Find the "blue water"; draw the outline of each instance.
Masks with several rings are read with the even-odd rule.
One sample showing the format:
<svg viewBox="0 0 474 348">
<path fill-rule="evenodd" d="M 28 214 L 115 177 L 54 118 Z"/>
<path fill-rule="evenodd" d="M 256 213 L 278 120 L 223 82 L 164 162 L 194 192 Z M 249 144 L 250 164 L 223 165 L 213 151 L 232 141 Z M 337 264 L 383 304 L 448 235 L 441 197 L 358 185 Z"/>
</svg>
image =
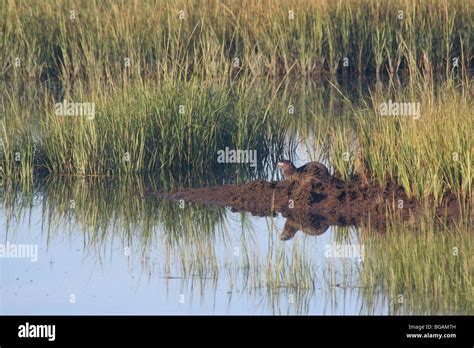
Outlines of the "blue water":
<svg viewBox="0 0 474 348">
<path fill-rule="evenodd" d="M 42 206 L 34 206 L 6 232 L 3 227 L 1 237 L 2 243 L 38 244 L 38 260 L 34 262 L 25 258 L 1 258 L 0 313 L 5 314 L 215 314 L 383 314 L 389 312 L 389 303 L 382 298 L 376 309 L 369 308 L 360 288 L 332 286 L 324 279 L 324 271 L 331 262 L 324 254 L 324 247 L 334 241 L 335 231 L 331 228 L 321 236 L 307 236 L 299 232 L 292 241 L 283 242 L 278 239 L 279 232 L 283 229 L 284 221 L 282 217 L 269 218 L 249 216 L 245 214 L 226 212 L 226 232 L 213 243 L 219 267 L 216 278 L 203 279 L 196 275 L 183 276 L 177 260 L 171 262 L 169 272 L 165 268 L 165 251 L 160 231 L 144 253 L 139 239 L 131 240 L 130 254 L 126 256 L 124 241 L 111 234 L 97 247 L 91 247 L 79 223 L 75 227 L 49 226 L 42 221 Z M 259 262 L 265 262 L 269 243 L 273 243 L 273 248 L 285 248 L 291 254 L 292 243 L 304 244 L 315 265 L 316 280 L 314 290 L 277 289 L 269 293 L 263 278 L 258 287 L 246 285 L 238 270 L 242 263 L 244 244 L 259 255 Z M 343 266 L 335 261 L 336 273 L 343 268 L 357 269 L 358 260 L 352 259 Z M 2 213 L 0 223 L 5 228 L 6 218 Z M 357 231 L 352 230 L 352 237 L 356 239 Z M 353 283 L 357 284 L 357 276 L 352 276 Z"/>
</svg>

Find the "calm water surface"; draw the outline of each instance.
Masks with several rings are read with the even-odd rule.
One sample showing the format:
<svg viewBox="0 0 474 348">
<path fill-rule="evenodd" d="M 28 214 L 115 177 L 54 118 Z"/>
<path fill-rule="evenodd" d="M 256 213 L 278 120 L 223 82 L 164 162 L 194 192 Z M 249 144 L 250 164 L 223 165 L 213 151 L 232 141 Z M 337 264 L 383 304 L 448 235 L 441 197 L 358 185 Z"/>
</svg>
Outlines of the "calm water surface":
<svg viewBox="0 0 474 348">
<path fill-rule="evenodd" d="M 393 314 L 396 307 L 404 313 L 418 313 L 414 307 L 394 306 L 394 299 L 382 290 L 368 297 L 366 287 L 361 286 L 360 274 L 364 264 L 377 261 L 364 251 L 363 257 L 333 258 L 325 256 L 328 246 L 338 243 L 348 245 L 359 245 L 361 230 L 352 227 L 342 228 L 331 227 L 321 236 L 309 236 L 299 232 L 291 241 L 281 242 L 279 237 L 285 222 L 284 217 L 258 217 L 245 213 L 236 213 L 221 207 L 187 204 L 182 209 L 177 202 L 164 202 L 152 197 L 142 199 L 138 193 L 150 183 L 135 179 L 125 183 L 114 180 L 95 180 L 55 178 L 16 187 L 5 184 L 0 191 L 0 243 L 25 244 L 39 248 L 36 262 L 23 258 L 2 258 L 0 266 L 0 314 L 330 314 L 334 315 Z M 290 150 L 298 166 L 312 159 L 325 162 L 307 131 L 302 135 L 295 132 Z M 272 170 L 263 173 L 267 179 L 278 178 Z M 332 107 L 327 113 L 335 115 L 340 111 Z M 155 183 L 152 187 L 159 188 L 163 183 Z"/>
</svg>

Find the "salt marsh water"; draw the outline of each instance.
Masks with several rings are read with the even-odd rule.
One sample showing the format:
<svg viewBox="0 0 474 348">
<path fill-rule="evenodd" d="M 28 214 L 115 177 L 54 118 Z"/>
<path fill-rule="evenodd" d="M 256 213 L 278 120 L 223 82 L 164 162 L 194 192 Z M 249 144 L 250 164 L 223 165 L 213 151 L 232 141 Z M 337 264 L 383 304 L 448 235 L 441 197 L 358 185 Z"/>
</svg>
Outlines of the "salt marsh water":
<svg viewBox="0 0 474 348">
<path fill-rule="evenodd" d="M 310 236 L 300 232 L 289 242 L 278 239 L 285 223 L 284 217 L 258 217 L 245 213 L 235 213 L 226 208 L 187 203 L 183 208 L 179 202 L 169 202 L 149 197 L 143 198 L 133 189 L 153 184 L 140 181 L 121 182 L 114 179 L 42 179 L 27 191 L 23 188 L 3 187 L 1 208 L 2 243 L 35 245 L 39 249 L 36 263 L 26 258 L 2 258 L 1 314 L 333 314 L 344 315 L 375 314 L 465 313 L 472 310 L 472 297 L 461 288 L 443 304 L 417 301 L 423 294 L 411 293 L 402 304 L 398 294 L 364 279 L 364 268 L 381 261 L 372 243 L 385 244 L 388 249 L 393 241 L 381 239 L 370 242 L 366 231 L 360 228 L 331 226 L 323 235 Z M 468 226 L 460 238 L 453 236 L 451 244 L 459 247 L 468 259 L 471 248 Z M 336 246 L 362 246 L 360 255 L 332 254 L 327 251 Z M 311 156 L 299 147 L 300 158 L 296 163 L 304 163 Z M 416 238 L 416 231 L 411 231 L 412 243 L 426 243 Z M 456 230 L 447 227 L 441 234 L 456 234 Z"/>
<path fill-rule="evenodd" d="M 422 116 L 418 121 L 372 115 L 374 102 L 368 91 L 375 88 L 407 101 L 403 84 L 392 91 L 383 86 L 329 82 L 303 84 L 290 81 L 275 90 L 274 83 L 243 84 L 215 90 L 194 84 L 185 97 L 192 101 L 196 92 L 203 101 L 193 106 L 192 123 L 171 106 L 179 95 L 163 99 L 152 86 L 141 86 L 139 90 L 100 90 L 101 95 L 80 88 L 76 100 L 98 101 L 94 119 L 48 117 L 52 104 L 44 95 L 55 94 L 58 101 L 65 92 L 34 84 L 6 87 L 10 102 L 4 104 L 6 125 L 3 152 L 5 169 L 0 194 L 0 242 L 6 245 L 27 245 L 37 248 L 37 262 L 27 257 L 5 257 L 1 258 L 0 310 L 2 314 L 393 314 L 468 314 L 473 312 L 472 273 L 472 210 L 464 203 L 453 222 L 434 217 L 429 207 L 409 221 L 397 219 L 397 214 L 389 214 L 391 202 L 387 202 L 387 223 L 382 231 L 368 227 L 330 226 L 322 235 L 312 236 L 299 231 L 290 241 L 279 240 L 286 221 L 282 216 L 254 216 L 219 206 L 168 201 L 144 193 L 170 191 L 186 188 L 250 182 L 257 179 L 281 180 L 275 164 L 279 158 L 291 158 L 297 166 L 317 160 L 349 179 L 361 166 L 357 152 L 378 179 L 385 178 L 387 168 L 400 178 L 403 188 L 422 198 L 429 193 L 440 195 L 451 188 L 461 195 L 460 202 L 470 201 L 470 152 L 472 123 L 461 115 L 470 107 L 463 89 L 450 91 L 454 104 L 441 94 L 437 111 L 450 117 L 442 126 L 456 142 L 444 143 L 444 135 L 434 139 L 438 116 Z M 236 161 L 218 161 L 218 153 L 227 149 L 256 151 L 256 166 Z M 449 162 L 456 148 L 459 166 Z M 29 131 L 10 134 L 16 126 Z M 209 142 L 218 127 L 220 136 Z M 126 148 L 135 138 L 137 147 Z M 30 115 L 28 123 L 20 115 Z M 137 102 L 143 92 L 145 100 Z"/>
</svg>

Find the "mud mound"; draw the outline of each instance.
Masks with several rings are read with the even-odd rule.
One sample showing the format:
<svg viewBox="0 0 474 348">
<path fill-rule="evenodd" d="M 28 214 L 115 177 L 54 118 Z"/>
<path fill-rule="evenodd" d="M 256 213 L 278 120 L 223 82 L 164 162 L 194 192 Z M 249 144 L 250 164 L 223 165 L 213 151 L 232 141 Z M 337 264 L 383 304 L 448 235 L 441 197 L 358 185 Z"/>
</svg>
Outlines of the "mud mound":
<svg viewBox="0 0 474 348">
<path fill-rule="evenodd" d="M 355 177 L 349 181 L 343 181 L 332 176 L 323 175 L 319 176 L 312 173 L 303 173 L 282 181 L 267 181 L 259 180 L 244 184 L 191 189 L 175 192 L 157 194 L 160 198 L 220 205 L 229 207 L 234 211 L 246 211 L 258 216 L 267 216 L 279 213 L 288 218 L 281 239 L 290 239 L 299 229 L 308 234 L 317 235 L 325 232 L 330 225 L 344 226 L 349 225 L 361 225 L 369 222 L 376 228 L 383 228 L 386 223 L 387 208 L 392 208 L 402 219 L 412 219 L 428 204 L 434 205 L 434 201 L 431 197 L 423 205 L 413 198 L 408 197 L 404 190 L 395 180 L 387 182 L 384 187 L 374 180 Z M 434 210 L 436 215 L 443 218 L 457 216 L 460 211 L 460 203 L 453 194 L 446 194 Z"/>
</svg>

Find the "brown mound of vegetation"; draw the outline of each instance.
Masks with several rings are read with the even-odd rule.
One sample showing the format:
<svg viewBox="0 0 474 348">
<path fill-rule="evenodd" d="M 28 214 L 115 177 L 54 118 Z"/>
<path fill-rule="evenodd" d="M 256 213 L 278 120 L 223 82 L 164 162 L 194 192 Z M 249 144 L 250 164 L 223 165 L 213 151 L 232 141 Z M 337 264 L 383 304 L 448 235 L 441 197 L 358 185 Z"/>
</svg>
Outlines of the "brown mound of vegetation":
<svg viewBox="0 0 474 348">
<path fill-rule="evenodd" d="M 258 216 L 268 216 L 280 213 L 288 219 L 281 237 L 283 240 L 290 239 L 299 230 L 312 235 L 317 235 L 325 232 L 330 225 L 342 226 L 351 225 L 359 226 L 369 224 L 376 229 L 384 229 L 387 219 L 387 211 L 391 210 L 402 219 L 416 223 L 416 217 L 427 205 L 432 207 L 436 218 L 444 219 L 457 216 L 460 212 L 460 202 L 453 193 L 447 193 L 436 206 L 433 197 L 428 197 L 423 203 L 407 195 L 403 188 L 394 180 L 388 181 L 384 186 L 372 179 L 368 179 L 364 176 L 357 176 L 348 181 L 344 181 L 330 175 L 316 175 L 311 172 L 298 175 L 294 175 L 285 180 L 271 182 L 259 180 L 244 184 L 197 188 L 168 193 L 158 193 L 159 197 L 167 199 L 220 205 L 230 207 L 234 211 L 246 211 Z"/>
</svg>

